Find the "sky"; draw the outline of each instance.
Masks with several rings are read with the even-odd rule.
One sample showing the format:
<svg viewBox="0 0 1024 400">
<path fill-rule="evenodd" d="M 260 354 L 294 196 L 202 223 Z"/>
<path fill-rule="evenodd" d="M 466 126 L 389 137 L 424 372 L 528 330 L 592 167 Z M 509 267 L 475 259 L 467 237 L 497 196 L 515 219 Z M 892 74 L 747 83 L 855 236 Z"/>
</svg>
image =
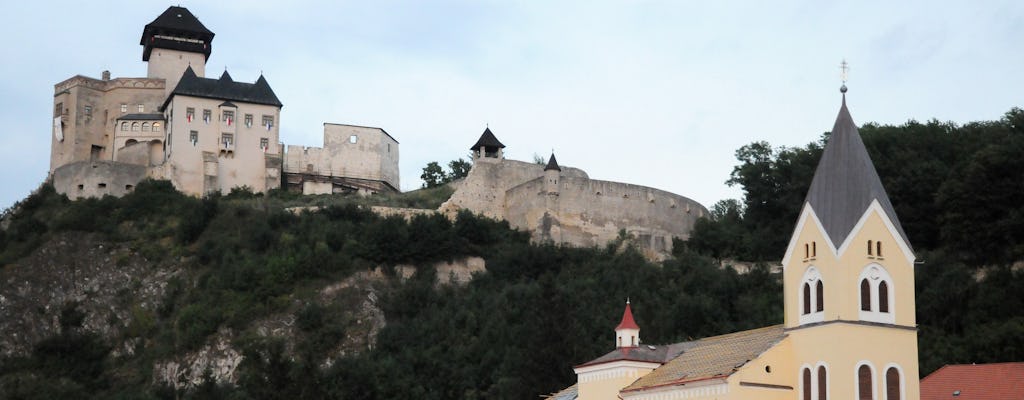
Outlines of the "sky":
<svg viewBox="0 0 1024 400">
<path fill-rule="evenodd" d="M 105 69 L 115 77 L 145 77 L 139 42 L 143 28 L 171 5 L 185 6 L 216 34 L 206 69 L 211 78 L 227 69 L 235 80 L 254 82 L 262 72 L 282 102 L 280 141 L 290 145 L 322 146 L 324 122 L 381 127 L 400 142 L 401 190 L 418 189 L 423 166 L 464 157 L 487 125 L 506 146 L 506 158 L 528 161 L 555 152 L 560 164 L 584 169 L 592 178 L 645 185 L 689 197 L 709 207 L 719 200 L 742 197 L 741 188 L 726 185 L 739 147 L 759 140 L 786 147 L 806 146 L 831 128 L 840 105 L 840 61 L 849 61 L 847 100 L 856 123 L 894 124 L 935 119 L 960 123 L 996 119 L 1024 102 L 1024 2 L 1016 1 L 553 1 L 185 1 L 169 3 L 140 0 L 100 2 L 14 2 L 4 7 L 8 17 L 0 28 L 5 43 L 0 72 L 0 159 L 3 164 L 0 210 L 24 198 L 47 178 L 49 163 L 53 85 L 77 74 L 98 78 Z"/>
</svg>

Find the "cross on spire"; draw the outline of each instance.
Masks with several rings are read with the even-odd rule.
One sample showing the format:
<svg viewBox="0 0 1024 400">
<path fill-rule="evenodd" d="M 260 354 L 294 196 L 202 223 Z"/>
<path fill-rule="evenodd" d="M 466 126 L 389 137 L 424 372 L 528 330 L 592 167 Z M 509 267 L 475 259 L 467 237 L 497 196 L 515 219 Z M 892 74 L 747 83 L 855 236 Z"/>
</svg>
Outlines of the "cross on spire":
<svg viewBox="0 0 1024 400">
<path fill-rule="evenodd" d="M 840 67 L 840 76 L 842 83 L 842 87 L 841 85 L 840 91 L 845 94 L 847 90 L 847 88 L 845 84 L 848 78 L 848 72 L 850 68 L 848 63 L 844 58 L 840 64 L 839 69 Z"/>
</svg>

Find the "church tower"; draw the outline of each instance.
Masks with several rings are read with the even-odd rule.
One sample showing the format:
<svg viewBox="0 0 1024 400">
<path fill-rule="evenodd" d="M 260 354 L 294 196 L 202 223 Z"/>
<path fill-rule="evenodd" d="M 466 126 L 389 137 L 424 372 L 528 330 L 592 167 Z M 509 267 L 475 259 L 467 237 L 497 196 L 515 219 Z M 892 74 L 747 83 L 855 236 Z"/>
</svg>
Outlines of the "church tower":
<svg viewBox="0 0 1024 400">
<path fill-rule="evenodd" d="M 142 60 L 148 63 L 147 77 L 166 79 L 166 93 L 173 91 L 185 70 L 190 67 L 198 77 L 205 77 L 205 64 L 211 54 L 214 33 L 209 30 L 185 7 L 172 6 L 150 23 L 145 26 L 140 43 L 144 47 Z"/>
<path fill-rule="evenodd" d="M 914 253 L 860 136 L 846 103 L 846 88 L 844 84 L 842 104 L 819 163 L 783 260 L 784 276 L 785 328 L 793 344 L 796 385 L 802 399 L 848 398 L 878 400 L 919 399 L 917 340 L 914 287 Z"/>
</svg>

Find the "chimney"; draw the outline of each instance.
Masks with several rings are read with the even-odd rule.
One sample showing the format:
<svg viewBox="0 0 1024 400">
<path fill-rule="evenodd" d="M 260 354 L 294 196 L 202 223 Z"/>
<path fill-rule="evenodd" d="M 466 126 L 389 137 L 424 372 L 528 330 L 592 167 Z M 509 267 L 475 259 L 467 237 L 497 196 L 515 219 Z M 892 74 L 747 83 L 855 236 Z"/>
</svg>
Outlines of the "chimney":
<svg viewBox="0 0 1024 400">
<path fill-rule="evenodd" d="M 103 81 L 109 81 L 110 79 L 110 71 L 108 70 L 104 70 L 101 75 Z"/>
</svg>

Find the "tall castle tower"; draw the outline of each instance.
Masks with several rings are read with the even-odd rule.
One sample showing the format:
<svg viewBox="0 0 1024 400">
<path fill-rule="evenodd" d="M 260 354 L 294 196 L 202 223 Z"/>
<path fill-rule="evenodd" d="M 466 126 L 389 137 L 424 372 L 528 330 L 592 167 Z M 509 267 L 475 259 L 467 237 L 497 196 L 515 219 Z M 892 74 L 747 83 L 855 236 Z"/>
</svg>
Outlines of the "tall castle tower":
<svg viewBox="0 0 1024 400">
<path fill-rule="evenodd" d="M 919 397 L 914 285 L 914 254 L 864 145 L 846 104 L 844 84 L 842 105 L 817 169 L 783 260 L 784 272 L 785 328 L 792 341 L 799 393 L 807 399 L 842 398 L 871 399 L 915 399 Z"/>
<path fill-rule="evenodd" d="M 183 7 L 172 6 L 150 23 L 145 26 L 140 43 L 144 47 L 142 58 L 148 65 L 147 78 L 157 78 L 166 80 L 166 90 L 168 94 L 174 89 L 185 70 L 190 66 L 197 77 L 205 77 L 205 64 L 212 52 L 212 41 L 215 34 L 204 26 L 189 10 Z"/>
</svg>

